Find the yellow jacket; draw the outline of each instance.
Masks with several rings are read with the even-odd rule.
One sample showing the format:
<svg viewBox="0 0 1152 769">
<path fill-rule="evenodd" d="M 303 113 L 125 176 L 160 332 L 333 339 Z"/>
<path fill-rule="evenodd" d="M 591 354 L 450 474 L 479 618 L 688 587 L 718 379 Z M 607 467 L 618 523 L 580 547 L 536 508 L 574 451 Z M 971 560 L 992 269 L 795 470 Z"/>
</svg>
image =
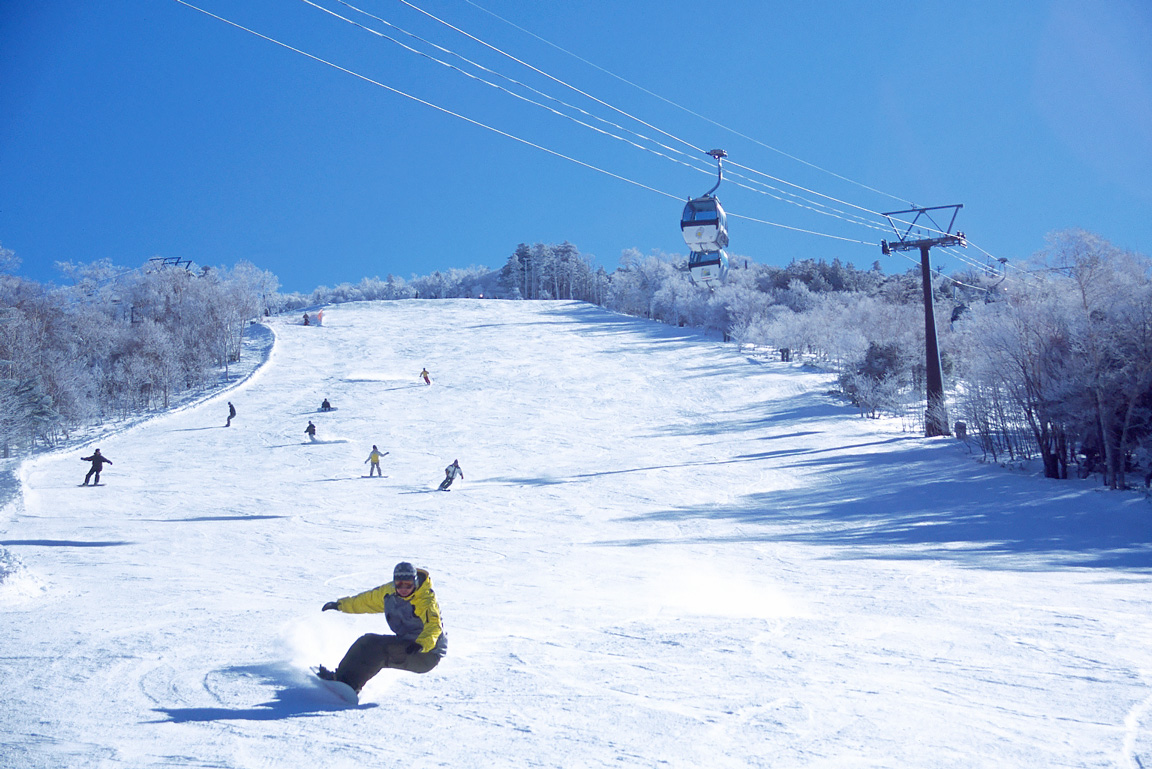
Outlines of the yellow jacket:
<svg viewBox="0 0 1152 769">
<path fill-rule="evenodd" d="M 354 596 L 341 598 L 337 602 L 337 609 L 346 613 L 384 613 L 390 628 L 401 639 L 418 643 L 423 652 L 433 651 L 444 632 L 439 609 L 428 571 L 417 568 L 417 588 L 407 599 L 397 594 L 392 582 Z"/>
</svg>

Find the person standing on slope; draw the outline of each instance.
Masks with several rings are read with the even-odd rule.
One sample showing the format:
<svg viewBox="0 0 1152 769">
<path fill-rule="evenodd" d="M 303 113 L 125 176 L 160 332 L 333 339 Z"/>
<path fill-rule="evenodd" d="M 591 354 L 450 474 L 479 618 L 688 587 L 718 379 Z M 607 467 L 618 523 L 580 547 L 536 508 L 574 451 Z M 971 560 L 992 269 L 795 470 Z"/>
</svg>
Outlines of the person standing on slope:
<svg viewBox="0 0 1152 769">
<path fill-rule="evenodd" d="M 462 479 L 464 478 L 462 470 L 459 465 L 458 460 L 454 460 L 452 464 L 445 468 L 446 477 L 439 486 L 439 490 L 443 491 L 447 491 L 453 482 L 458 477 Z"/>
<path fill-rule="evenodd" d="M 380 453 L 376 445 L 372 445 L 372 451 L 369 456 L 365 461 L 365 463 L 371 462 L 370 471 L 370 475 L 367 477 L 372 477 L 373 472 L 382 477 L 381 469 L 379 464 L 382 457 L 388 454 L 389 452 Z"/>
<path fill-rule="evenodd" d="M 425 367 L 420 373 L 420 375 L 423 379 L 425 381 L 426 385 L 430 385 L 430 375 L 427 369 Z"/>
<path fill-rule="evenodd" d="M 336 610 L 346 613 L 382 613 L 394 635 L 365 634 L 352 644 L 335 671 L 328 670 L 321 665 L 317 674 L 321 678 L 343 682 L 359 693 L 363 686 L 382 669 L 391 668 L 422 674 L 434 669 L 447 651 L 447 640 L 441 621 L 440 612 L 428 571 L 415 568 L 410 562 L 400 562 L 395 566 L 392 582 L 354 596 L 341 598 L 324 604 L 321 611 Z"/>
<path fill-rule="evenodd" d="M 112 464 L 112 461 L 102 455 L 99 448 L 96 448 L 91 456 L 81 458 L 81 461 L 91 461 L 91 467 L 86 475 L 82 485 L 86 486 L 89 485 L 89 480 L 94 476 L 93 486 L 100 484 L 100 474 L 104 464 Z"/>
<path fill-rule="evenodd" d="M 229 414 L 226 423 L 226 427 L 230 427 L 232 419 L 236 417 L 237 413 L 235 408 L 231 402 L 228 402 Z"/>
<path fill-rule="evenodd" d="M 305 431 L 311 441 L 314 442 L 316 441 L 316 427 L 311 420 L 309 421 Z"/>
</svg>

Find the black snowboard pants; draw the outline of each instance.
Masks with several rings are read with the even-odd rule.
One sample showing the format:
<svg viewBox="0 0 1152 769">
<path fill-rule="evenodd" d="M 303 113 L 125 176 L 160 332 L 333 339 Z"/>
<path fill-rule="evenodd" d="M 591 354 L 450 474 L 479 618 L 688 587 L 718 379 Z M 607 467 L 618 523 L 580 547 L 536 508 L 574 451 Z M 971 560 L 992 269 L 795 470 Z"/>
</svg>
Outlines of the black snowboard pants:
<svg viewBox="0 0 1152 769">
<path fill-rule="evenodd" d="M 336 679 L 347 684 L 359 692 L 368 681 L 384 668 L 392 668 L 420 674 L 429 672 L 438 664 L 446 649 L 446 641 L 444 636 L 432 651 L 407 654 L 405 650 L 410 642 L 393 635 L 365 634 L 353 643 L 335 671 Z"/>
<path fill-rule="evenodd" d="M 90 479 L 94 476 L 95 478 L 94 483 L 99 485 L 100 479 L 101 468 L 93 466 L 86 475 L 84 481 L 84 485 L 88 485 Z"/>
</svg>

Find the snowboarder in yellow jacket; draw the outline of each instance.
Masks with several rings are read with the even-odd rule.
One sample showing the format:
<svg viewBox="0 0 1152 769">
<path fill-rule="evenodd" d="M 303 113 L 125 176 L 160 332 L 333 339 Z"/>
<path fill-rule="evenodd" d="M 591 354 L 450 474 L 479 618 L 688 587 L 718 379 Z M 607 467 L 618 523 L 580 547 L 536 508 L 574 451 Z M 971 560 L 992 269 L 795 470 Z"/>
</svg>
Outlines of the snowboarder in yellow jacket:
<svg viewBox="0 0 1152 769">
<path fill-rule="evenodd" d="M 370 468 L 370 475 L 367 477 L 372 477 L 374 472 L 382 478 L 382 472 L 380 466 L 380 462 L 381 458 L 390 452 L 385 452 L 381 453 L 378 449 L 376 445 L 372 445 L 372 451 L 369 456 L 365 461 L 365 463 L 371 463 Z"/>
<path fill-rule="evenodd" d="M 342 681 L 357 692 L 383 668 L 393 668 L 416 673 L 426 673 L 433 669 L 447 652 L 447 641 L 428 571 L 415 568 L 410 562 L 400 562 L 394 568 L 393 581 L 360 594 L 325 603 L 321 611 L 336 610 L 346 613 L 383 613 L 394 635 L 365 634 L 352 644 L 334 672 L 320 666 L 318 674 L 322 679 Z"/>
</svg>

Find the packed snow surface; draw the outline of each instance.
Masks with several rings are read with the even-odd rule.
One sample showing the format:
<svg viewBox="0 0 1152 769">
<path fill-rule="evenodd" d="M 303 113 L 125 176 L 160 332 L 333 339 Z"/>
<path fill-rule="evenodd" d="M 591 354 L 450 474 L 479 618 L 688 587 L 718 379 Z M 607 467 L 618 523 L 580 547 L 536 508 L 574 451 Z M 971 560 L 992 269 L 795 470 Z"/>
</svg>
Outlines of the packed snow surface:
<svg viewBox="0 0 1152 769">
<path fill-rule="evenodd" d="M 349 304 L 327 309 L 322 328 L 273 319 L 276 342 L 267 364 L 236 389 L 102 440 L 104 487 L 79 488 L 93 444 L 28 461 L 0 531 L 1 763 L 3 767 L 858 767 L 1152 767 L 1152 509 L 1143 494 L 1100 491 L 1093 481 L 1052 481 L 978 462 L 955 438 L 926 439 L 860 415 L 830 394 L 830 375 L 738 352 L 714 339 L 578 304 L 455 300 Z M 430 570 L 449 638 L 449 656 L 426 676 L 383 670 L 350 708 L 310 677 L 309 665 L 334 666 L 359 633 L 388 632 L 382 616 L 321 612 L 322 603 L 386 583 L 400 559 Z M 466 474 L 446 494 L 434 490 L 455 458 Z M 365 478 L 372 444 L 384 451 L 383 478 Z M 303 432 L 309 419 L 318 426 L 315 444 Z M 239 414 L 225 429 L 229 399 Z"/>
</svg>

